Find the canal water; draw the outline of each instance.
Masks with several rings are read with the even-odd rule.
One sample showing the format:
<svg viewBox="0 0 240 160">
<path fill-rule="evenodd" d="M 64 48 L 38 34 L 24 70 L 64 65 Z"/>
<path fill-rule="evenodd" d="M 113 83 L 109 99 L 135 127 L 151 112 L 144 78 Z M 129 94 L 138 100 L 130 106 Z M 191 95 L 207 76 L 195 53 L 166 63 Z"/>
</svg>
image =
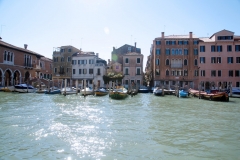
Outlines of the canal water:
<svg viewBox="0 0 240 160">
<path fill-rule="evenodd" d="M 240 159 L 240 99 L 235 98 L 231 98 L 229 102 L 217 102 L 192 98 L 178 98 L 174 96 L 157 97 L 151 94 L 139 94 L 134 97 L 129 97 L 124 100 L 112 100 L 108 96 L 102 97 L 89 96 L 85 98 L 78 95 L 70 95 L 65 97 L 61 95 L 50 95 L 30 93 L 29 94 L 9 93 L 0 92 L 0 159 L 64 159 L 68 160 L 79 159 L 177 159 Z"/>
</svg>

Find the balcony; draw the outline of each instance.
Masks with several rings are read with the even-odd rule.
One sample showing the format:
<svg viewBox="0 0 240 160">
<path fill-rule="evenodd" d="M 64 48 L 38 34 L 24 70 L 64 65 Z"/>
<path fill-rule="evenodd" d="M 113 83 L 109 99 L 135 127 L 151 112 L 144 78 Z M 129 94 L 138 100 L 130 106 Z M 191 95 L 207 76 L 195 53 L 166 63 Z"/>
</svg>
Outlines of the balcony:
<svg viewBox="0 0 240 160">
<path fill-rule="evenodd" d="M 40 65 L 36 65 L 35 69 L 36 71 L 40 71 L 41 69 Z"/>
<path fill-rule="evenodd" d="M 33 68 L 33 64 L 29 63 L 24 63 L 24 68 L 28 69 L 32 69 Z"/>
<path fill-rule="evenodd" d="M 184 66 L 181 64 L 171 64 L 171 68 L 182 68 Z"/>
</svg>

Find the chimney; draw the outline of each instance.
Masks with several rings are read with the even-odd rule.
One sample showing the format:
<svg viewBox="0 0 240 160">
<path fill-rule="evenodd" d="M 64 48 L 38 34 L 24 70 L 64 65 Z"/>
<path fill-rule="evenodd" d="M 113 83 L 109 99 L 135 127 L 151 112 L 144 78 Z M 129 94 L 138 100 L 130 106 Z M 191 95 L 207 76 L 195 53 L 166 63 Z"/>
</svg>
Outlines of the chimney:
<svg viewBox="0 0 240 160">
<path fill-rule="evenodd" d="M 96 53 L 96 57 L 99 58 L 99 53 Z"/>
<path fill-rule="evenodd" d="M 135 43 L 135 53 L 136 51 L 136 41 Z"/>
<path fill-rule="evenodd" d="M 26 50 L 28 45 L 26 43 L 25 45 L 24 43 L 24 47 Z"/>
<path fill-rule="evenodd" d="M 189 38 L 192 38 L 192 32 L 189 32 Z"/>
<path fill-rule="evenodd" d="M 162 32 L 162 39 L 164 39 L 164 32 Z"/>
</svg>

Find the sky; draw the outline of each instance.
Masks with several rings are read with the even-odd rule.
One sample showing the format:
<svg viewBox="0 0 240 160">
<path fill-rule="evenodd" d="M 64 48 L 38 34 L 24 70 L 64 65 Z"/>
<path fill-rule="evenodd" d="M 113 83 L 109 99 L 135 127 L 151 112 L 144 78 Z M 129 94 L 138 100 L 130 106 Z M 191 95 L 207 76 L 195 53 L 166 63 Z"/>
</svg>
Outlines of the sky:
<svg viewBox="0 0 240 160">
<path fill-rule="evenodd" d="M 118 48 L 126 44 L 132 45 L 136 42 L 138 48 L 141 48 L 141 52 L 144 56 L 144 69 L 146 63 L 147 57 L 150 53 L 150 47 L 156 37 L 161 37 L 161 32 L 165 32 L 165 35 L 187 35 L 191 32 L 198 37 L 208 37 L 217 32 L 224 29 L 235 32 L 235 35 L 240 35 L 240 0 L 0 0 L 0 36 L 2 40 L 13 45 L 24 48 L 24 44 L 28 44 L 28 49 L 43 55 L 48 58 L 52 58 L 53 48 L 67 45 L 71 45 L 84 51 L 92 51 L 99 54 L 99 57 L 106 60 L 111 59 L 111 54 L 113 47 Z"/>
</svg>

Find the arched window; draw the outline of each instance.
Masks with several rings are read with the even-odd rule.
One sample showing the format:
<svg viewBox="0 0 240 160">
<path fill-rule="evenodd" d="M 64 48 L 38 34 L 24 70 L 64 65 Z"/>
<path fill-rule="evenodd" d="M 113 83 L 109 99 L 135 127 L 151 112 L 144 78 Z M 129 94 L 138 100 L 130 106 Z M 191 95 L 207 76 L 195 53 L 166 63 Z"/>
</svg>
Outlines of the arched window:
<svg viewBox="0 0 240 160">
<path fill-rule="evenodd" d="M 7 51 L 4 51 L 4 60 L 7 61 Z"/>
<path fill-rule="evenodd" d="M 13 62 L 13 53 L 11 53 L 10 61 Z"/>
<path fill-rule="evenodd" d="M 176 50 L 172 49 L 172 55 L 175 55 L 175 51 Z"/>
<path fill-rule="evenodd" d="M 178 49 L 175 49 L 175 55 L 178 55 Z"/>
<path fill-rule="evenodd" d="M 187 65 L 187 59 L 184 60 L 184 65 Z"/>
<path fill-rule="evenodd" d="M 179 49 L 179 55 L 182 55 L 182 49 Z"/>
<path fill-rule="evenodd" d="M 196 58 L 194 61 L 194 65 L 197 66 L 198 64 L 198 62 Z"/>
<path fill-rule="evenodd" d="M 166 76 L 169 76 L 169 70 L 166 70 Z"/>
<path fill-rule="evenodd" d="M 7 57 L 7 61 L 10 61 L 10 52 L 8 52 Z"/>
<path fill-rule="evenodd" d="M 166 65 L 169 65 L 169 59 L 166 59 Z"/>
</svg>

